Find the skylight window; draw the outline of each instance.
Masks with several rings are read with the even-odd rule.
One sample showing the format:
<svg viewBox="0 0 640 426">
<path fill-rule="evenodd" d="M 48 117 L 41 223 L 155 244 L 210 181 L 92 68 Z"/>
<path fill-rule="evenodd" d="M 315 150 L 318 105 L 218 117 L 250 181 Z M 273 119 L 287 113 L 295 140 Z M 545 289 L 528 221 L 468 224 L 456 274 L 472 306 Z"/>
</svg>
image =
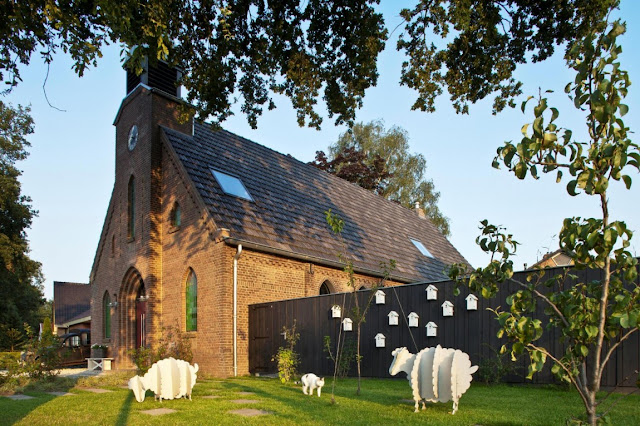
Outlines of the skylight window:
<svg viewBox="0 0 640 426">
<path fill-rule="evenodd" d="M 434 257 L 422 243 L 418 240 L 410 239 L 410 240 L 414 245 L 423 255 L 427 257 L 434 258 Z"/>
<path fill-rule="evenodd" d="M 212 173 L 224 192 L 227 194 L 231 195 L 251 201 L 253 201 L 253 199 L 245 187 L 241 180 L 235 177 L 213 169 L 210 169 Z"/>
</svg>

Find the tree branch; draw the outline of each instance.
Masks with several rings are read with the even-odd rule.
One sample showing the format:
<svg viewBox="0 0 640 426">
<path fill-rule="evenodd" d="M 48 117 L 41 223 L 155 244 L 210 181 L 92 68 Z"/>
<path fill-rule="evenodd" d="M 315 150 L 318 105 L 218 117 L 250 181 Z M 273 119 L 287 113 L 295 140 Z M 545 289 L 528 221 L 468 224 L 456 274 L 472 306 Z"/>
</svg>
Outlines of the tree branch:
<svg viewBox="0 0 640 426">
<path fill-rule="evenodd" d="M 566 318 L 555 304 L 549 300 L 546 296 L 534 288 L 530 288 L 528 285 L 516 280 L 512 279 L 510 280 L 523 288 L 528 290 L 535 294 L 538 297 L 546 302 L 556 313 L 566 327 L 570 327 L 570 325 Z"/>
<path fill-rule="evenodd" d="M 636 328 L 631 329 L 621 337 L 621 339 L 614 344 L 607 352 L 606 356 L 602 362 L 602 369 L 604 369 L 615 349 L 625 340 L 631 336 L 634 332 L 638 331 L 639 327 L 634 327 Z"/>
<path fill-rule="evenodd" d="M 545 348 L 539 347 L 529 342 L 527 345 L 528 346 L 543 353 L 551 359 L 565 371 L 576 389 L 577 389 L 586 407 L 588 403 L 586 395 L 584 393 L 583 385 L 578 383 L 573 375 L 571 370 L 566 366 L 562 362 L 556 358 L 548 351 Z"/>
</svg>

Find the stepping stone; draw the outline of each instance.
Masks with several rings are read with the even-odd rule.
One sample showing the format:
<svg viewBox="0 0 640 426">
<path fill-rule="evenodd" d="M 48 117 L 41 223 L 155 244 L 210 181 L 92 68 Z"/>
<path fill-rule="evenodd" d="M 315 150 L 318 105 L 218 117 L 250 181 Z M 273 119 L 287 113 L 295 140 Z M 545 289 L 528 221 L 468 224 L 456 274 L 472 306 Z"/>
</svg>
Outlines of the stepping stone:
<svg viewBox="0 0 640 426">
<path fill-rule="evenodd" d="M 75 395 L 74 393 L 66 392 L 45 392 L 48 394 L 55 396 L 71 396 Z"/>
<path fill-rule="evenodd" d="M 165 408 L 157 408 L 159 409 L 154 409 L 142 411 L 140 412 L 142 413 L 154 416 L 156 416 L 174 413 L 176 412 L 176 410 Z"/>
<path fill-rule="evenodd" d="M 232 400 L 231 402 L 239 404 L 251 404 L 261 402 L 257 400 L 242 399 L 238 399 L 236 400 Z"/>
<path fill-rule="evenodd" d="M 263 415 L 268 415 L 273 414 L 269 412 L 264 410 L 248 409 L 244 408 L 246 409 L 243 409 L 228 411 L 228 413 L 234 414 L 247 417 L 251 417 Z"/>
<path fill-rule="evenodd" d="M 22 394 L 17 394 L 8 396 L 6 397 L 13 400 L 25 400 L 34 399 L 34 397 Z"/>
<path fill-rule="evenodd" d="M 112 392 L 111 390 L 96 388 L 84 388 L 83 390 L 95 393 L 99 393 L 97 394 Z"/>
<path fill-rule="evenodd" d="M 205 395 L 207 396 L 203 396 L 202 398 L 207 399 L 213 399 L 220 398 L 220 396 L 218 395 Z"/>
<path fill-rule="evenodd" d="M 241 395 L 253 395 L 256 393 L 248 391 L 244 391 L 242 392 L 237 392 Z"/>
</svg>

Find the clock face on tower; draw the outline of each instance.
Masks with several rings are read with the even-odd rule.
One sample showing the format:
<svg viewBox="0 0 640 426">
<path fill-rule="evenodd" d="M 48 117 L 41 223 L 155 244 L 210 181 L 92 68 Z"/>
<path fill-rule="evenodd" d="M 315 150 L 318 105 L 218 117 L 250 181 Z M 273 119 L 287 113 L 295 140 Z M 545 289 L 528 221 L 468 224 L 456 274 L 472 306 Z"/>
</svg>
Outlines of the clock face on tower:
<svg viewBox="0 0 640 426">
<path fill-rule="evenodd" d="M 130 130 L 128 137 L 128 147 L 129 151 L 132 151 L 135 147 L 137 143 L 138 139 L 138 129 L 136 125 L 133 125 Z"/>
</svg>

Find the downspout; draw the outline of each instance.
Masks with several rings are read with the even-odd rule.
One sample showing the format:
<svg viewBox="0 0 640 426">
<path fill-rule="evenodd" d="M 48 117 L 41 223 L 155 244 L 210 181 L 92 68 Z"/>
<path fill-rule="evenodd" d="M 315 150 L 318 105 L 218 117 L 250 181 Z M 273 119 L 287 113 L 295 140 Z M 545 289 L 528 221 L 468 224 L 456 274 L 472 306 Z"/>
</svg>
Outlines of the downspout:
<svg viewBox="0 0 640 426">
<path fill-rule="evenodd" d="M 237 286 L 238 280 L 237 276 L 238 266 L 238 261 L 241 255 L 242 251 L 242 246 L 240 243 L 237 247 L 237 251 L 234 257 L 233 262 L 233 359 L 234 377 L 237 377 Z"/>
</svg>

